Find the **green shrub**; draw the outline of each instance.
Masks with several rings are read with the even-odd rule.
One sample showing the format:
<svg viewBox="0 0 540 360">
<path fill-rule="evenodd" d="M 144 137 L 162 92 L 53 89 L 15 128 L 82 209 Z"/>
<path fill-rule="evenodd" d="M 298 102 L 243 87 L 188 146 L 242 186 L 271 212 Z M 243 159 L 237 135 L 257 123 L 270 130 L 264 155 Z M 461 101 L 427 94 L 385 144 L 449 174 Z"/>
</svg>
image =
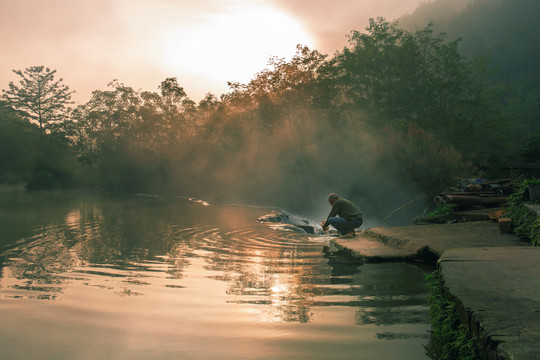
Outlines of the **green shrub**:
<svg viewBox="0 0 540 360">
<path fill-rule="evenodd" d="M 529 137 L 524 146 L 522 146 L 520 153 L 521 158 L 526 162 L 536 162 L 540 157 L 540 133 L 533 135 Z"/>
<path fill-rule="evenodd" d="M 414 183 L 417 187 L 428 199 L 432 199 L 439 193 L 453 184 L 455 177 L 464 174 L 471 174 L 474 170 L 469 162 L 464 160 L 461 154 L 452 146 L 443 142 L 432 133 L 423 129 L 410 125 L 406 132 L 398 133 L 394 132 L 389 129 L 385 132 L 385 146 L 394 162 L 397 169 L 400 169 L 402 179 Z"/>
<path fill-rule="evenodd" d="M 421 217 L 416 218 L 413 222 L 418 225 L 430 223 L 446 223 L 451 220 L 455 219 L 454 208 L 453 204 L 447 204 L 439 203 L 434 206 L 430 206 L 425 209 Z"/>
<path fill-rule="evenodd" d="M 28 181 L 26 188 L 29 190 L 56 189 L 70 187 L 73 182 L 73 172 L 68 166 L 68 164 L 57 160 L 57 159 L 41 157 L 36 160 Z"/>
<path fill-rule="evenodd" d="M 477 354 L 473 345 L 473 341 L 467 329 L 460 321 L 455 310 L 455 303 L 447 297 L 440 282 L 439 271 L 435 271 L 426 277 L 430 291 L 430 309 L 432 330 L 432 334 L 430 342 L 426 347 L 427 354 L 434 359 L 443 360 L 473 360 L 477 359 Z"/>
</svg>

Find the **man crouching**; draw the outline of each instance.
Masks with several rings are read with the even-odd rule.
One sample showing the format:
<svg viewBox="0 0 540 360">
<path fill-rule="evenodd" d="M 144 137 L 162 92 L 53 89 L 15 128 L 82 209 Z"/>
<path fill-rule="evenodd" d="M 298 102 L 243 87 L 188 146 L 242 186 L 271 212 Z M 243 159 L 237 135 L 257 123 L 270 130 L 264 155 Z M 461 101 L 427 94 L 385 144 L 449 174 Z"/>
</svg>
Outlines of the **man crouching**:
<svg viewBox="0 0 540 360">
<path fill-rule="evenodd" d="M 321 224 L 323 231 L 327 231 L 329 225 L 332 225 L 341 235 L 341 237 L 355 237 L 355 228 L 359 228 L 363 224 L 362 214 L 358 207 L 355 204 L 348 200 L 343 198 L 339 198 L 335 193 L 331 193 L 328 197 L 329 203 L 333 206 L 326 221 L 322 221 Z"/>
</svg>

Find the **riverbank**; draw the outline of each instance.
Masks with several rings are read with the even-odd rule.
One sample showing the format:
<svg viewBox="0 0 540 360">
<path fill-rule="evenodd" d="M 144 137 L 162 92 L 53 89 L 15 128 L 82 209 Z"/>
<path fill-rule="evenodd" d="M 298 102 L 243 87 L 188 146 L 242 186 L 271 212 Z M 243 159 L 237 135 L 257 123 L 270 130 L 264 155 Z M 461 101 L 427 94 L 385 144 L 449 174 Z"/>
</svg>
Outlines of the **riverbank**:
<svg viewBox="0 0 540 360">
<path fill-rule="evenodd" d="M 502 359 L 525 360 L 540 359 L 540 281 L 537 276 L 540 271 L 540 248 L 531 246 L 514 235 L 500 233 L 499 223 L 491 221 L 472 221 L 463 223 L 432 225 L 419 225 L 369 229 L 360 233 L 356 238 L 348 239 L 337 238 L 331 241 L 332 245 L 365 262 L 396 261 L 437 261 L 440 275 L 446 293 L 455 300 L 461 321 L 476 340 L 476 344 L 483 359 L 496 360 Z"/>
</svg>

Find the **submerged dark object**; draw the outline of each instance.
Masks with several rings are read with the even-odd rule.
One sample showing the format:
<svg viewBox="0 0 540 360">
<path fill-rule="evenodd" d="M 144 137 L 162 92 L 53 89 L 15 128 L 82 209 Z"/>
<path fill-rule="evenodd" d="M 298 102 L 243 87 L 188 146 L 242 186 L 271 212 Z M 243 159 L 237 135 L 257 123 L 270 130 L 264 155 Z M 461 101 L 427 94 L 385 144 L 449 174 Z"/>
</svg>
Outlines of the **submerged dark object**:
<svg viewBox="0 0 540 360">
<path fill-rule="evenodd" d="M 315 226 L 309 225 L 309 221 L 304 219 L 294 220 L 287 214 L 282 212 L 273 212 L 273 213 L 265 215 L 257 219 L 260 222 L 268 222 L 272 223 L 290 225 L 285 228 L 289 230 L 301 232 L 305 232 L 311 234 L 315 234 Z"/>
</svg>

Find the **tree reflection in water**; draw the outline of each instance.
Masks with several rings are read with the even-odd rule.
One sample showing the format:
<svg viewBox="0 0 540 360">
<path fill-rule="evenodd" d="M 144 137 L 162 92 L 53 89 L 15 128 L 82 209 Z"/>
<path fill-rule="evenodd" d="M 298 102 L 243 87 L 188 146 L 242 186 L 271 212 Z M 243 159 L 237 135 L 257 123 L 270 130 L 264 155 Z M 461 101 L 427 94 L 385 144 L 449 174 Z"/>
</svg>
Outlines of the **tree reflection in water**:
<svg viewBox="0 0 540 360">
<path fill-rule="evenodd" d="M 385 327 L 373 333 L 379 340 L 394 340 L 418 337 L 427 338 L 427 333 L 394 329 L 395 325 L 409 326 L 420 323 L 425 328 L 429 322 L 426 301 L 427 292 L 423 281 L 424 271 L 407 264 L 362 264 L 339 253 L 322 252 L 326 240 L 311 235 L 277 229 L 255 220 L 267 210 L 232 206 L 210 206 L 187 199 L 99 198 L 82 198 L 78 203 L 66 203 L 64 214 L 37 222 L 32 233 L 5 246 L 0 256 L 0 299 L 40 299 L 56 301 L 67 300 L 74 292 L 92 296 L 92 291 L 107 291 L 113 296 L 145 299 L 164 307 L 163 311 L 180 311 L 176 304 L 221 304 L 224 312 L 231 306 L 264 324 L 306 324 L 320 322 L 327 309 L 345 314 L 350 308 L 353 314 L 346 320 L 357 326 Z M 225 284 L 221 294 L 213 289 Z M 190 308 L 182 308 L 188 317 Z"/>
</svg>

